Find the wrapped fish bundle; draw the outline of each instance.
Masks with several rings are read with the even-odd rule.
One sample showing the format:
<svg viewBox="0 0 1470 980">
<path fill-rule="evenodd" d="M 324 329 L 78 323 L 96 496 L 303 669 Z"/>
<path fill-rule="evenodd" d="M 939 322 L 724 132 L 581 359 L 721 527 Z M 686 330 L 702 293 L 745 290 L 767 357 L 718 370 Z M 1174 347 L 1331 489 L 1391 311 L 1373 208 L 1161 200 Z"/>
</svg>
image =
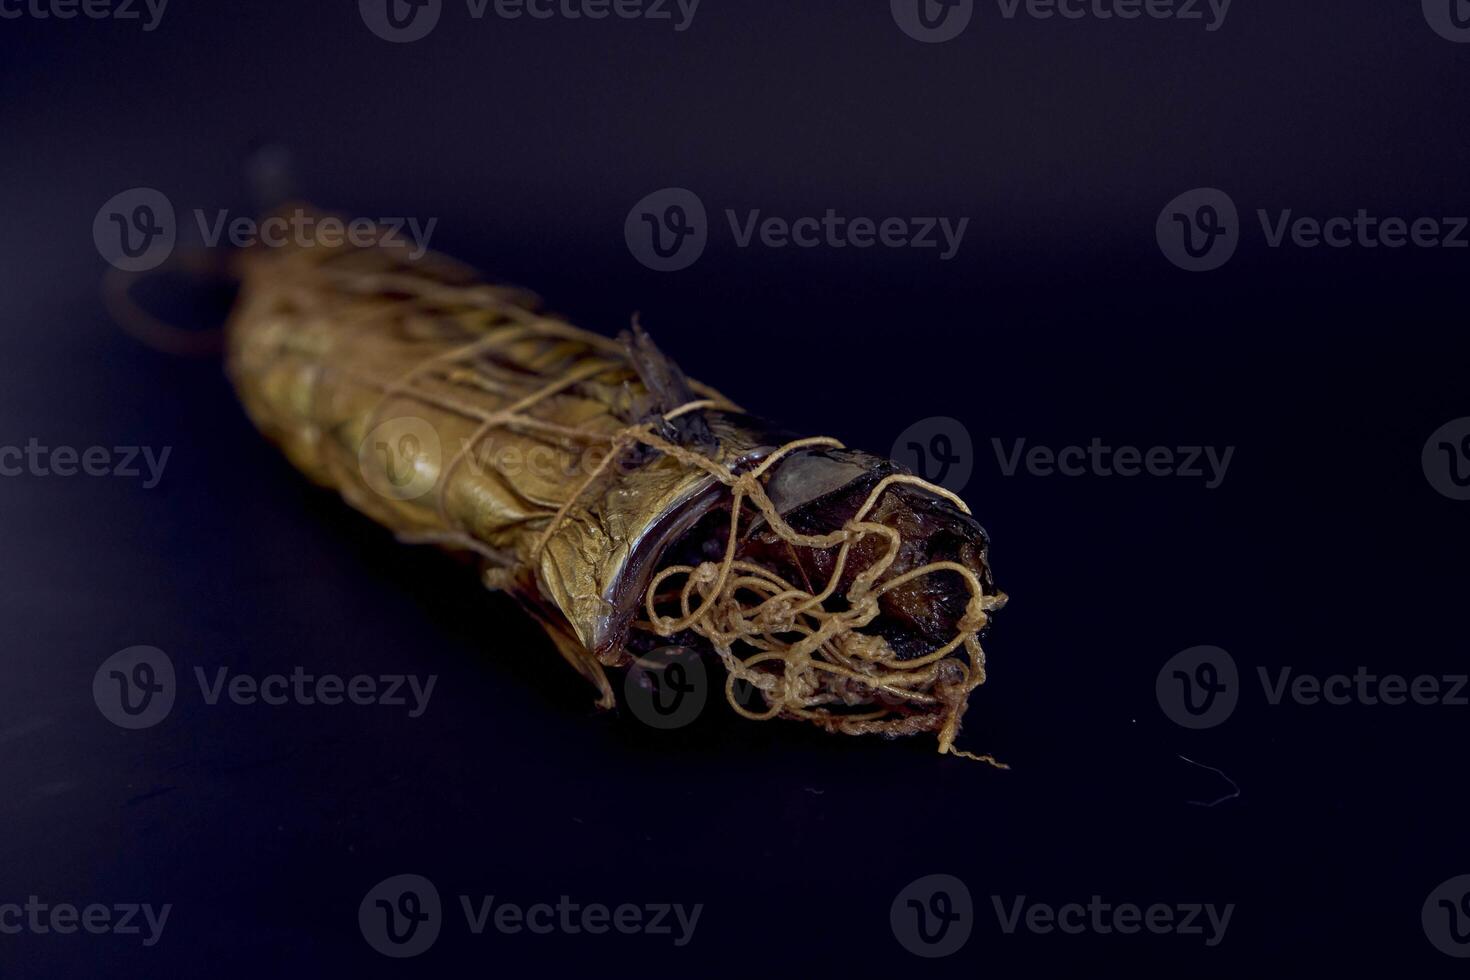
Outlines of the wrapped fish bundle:
<svg viewBox="0 0 1470 980">
<path fill-rule="evenodd" d="M 723 664 L 730 707 L 749 719 L 800 719 L 839 734 L 937 732 L 940 752 L 962 753 L 953 745 L 969 695 L 986 677 L 980 635 L 1005 599 L 991 581 L 985 532 L 958 498 L 882 458 L 846 448 L 830 437 L 799 438 L 752 417 L 718 392 L 685 377 L 638 327 L 614 340 L 544 314 L 530 294 L 487 283 L 466 267 L 432 252 L 413 261 L 390 235 L 372 247 L 256 247 L 239 255 L 240 296 L 226 329 L 228 369 L 249 417 L 305 473 L 408 542 L 427 543 L 479 556 L 487 586 L 509 592 L 540 622 L 563 656 L 597 687 L 602 706 L 615 704 L 607 673 L 656 648 L 674 643 L 715 656 Z"/>
</svg>

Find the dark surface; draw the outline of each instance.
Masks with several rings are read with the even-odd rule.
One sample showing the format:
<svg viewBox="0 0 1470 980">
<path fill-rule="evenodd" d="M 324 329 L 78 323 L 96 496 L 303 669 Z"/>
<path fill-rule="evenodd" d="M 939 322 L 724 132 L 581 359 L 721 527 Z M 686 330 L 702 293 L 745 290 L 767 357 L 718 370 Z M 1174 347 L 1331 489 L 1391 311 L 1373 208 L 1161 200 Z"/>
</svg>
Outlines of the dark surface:
<svg viewBox="0 0 1470 980">
<path fill-rule="evenodd" d="M 1428 30 L 1417 3 L 1238 2 L 1220 32 L 1172 22 L 1003 21 L 990 5 L 959 40 L 922 46 L 897 31 L 884 3 L 705 1 L 688 32 L 637 22 L 469 22 L 457 5 L 427 40 L 391 46 L 368 33 L 351 3 L 173 3 L 156 32 L 111 22 L 0 20 L 0 415 L 4 444 L 173 446 L 163 481 L 4 477 L 0 702 L 0 901 L 173 903 L 157 947 L 119 936 L 0 935 L 0 976 L 642 975 L 1085 975 L 1270 975 L 1350 967 L 1428 977 L 1460 969 L 1425 940 L 1419 909 L 1433 887 L 1470 869 L 1464 825 L 1466 707 L 1266 706 L 1254 671 L 1463 673 L 1470 507 L 1434 492 L 1419 463 L 1429 433 L 1469 411 L 1464 251 L 1266 248 L 1256 225 L 1225 269 L 1190 276 L 1161 257 L 1152 228 L 1163 203 L 1192 186 L 1225 187 L 1245 213 L 1465 215 L 1470 50 Z M 882 452 L 915 420 L 953 415 L 975 439 L 975 474 L 964 494 L 992 535 L 996 580 L 1013 598 L 987 641 L 992 680 L 974 696 L 963 744 L 1009 761 L 1009 773 L 933 754 L 933 742 L 844 739 L 712 713 L 671 735 L 590 708 L 591 694 L 526 618 L 448 559 L 402 546 L 297 475 L 246 423 L 216 361 L 168 358 L 120 332 L 101 308 L 91 220 L 107 197 L 137 184 L 163 189 L 179 209 L 241 207 L 240 161 L 263 138 L 291 146 L 312 199 L 350 213 L 440 217 L 433 245 L 538 291 L 578 323 L 615 334 L 634 312 L 685 370 L 770 417 Z M 687 186 L 720 211 L 971 216 L 961 253 L 735 248 L 726 229 L 691 270 L 661 275 L 636 264 L 622 240 L 632 202 L 667 185 Z M 179 668 L 439 675 L 423 717 L 381 708 L 205 705 L 195 688 L 160 726 L 134 733 L 109 724 L 89 695 L 93 672 L 113 652 L 138 643 L 162 647 Z M 691 945 L 648 936 L 467 935 L 454 895 L 537 901 L 704 903 Z M 989 896 L 1085 903 L 1095 893 L 1111 901 L 1236 903 L 1227 938 L 1003 934 Z M 1116 444 L 1237 446 L 1219 490 L 1188 480 L 1002 476 L 990 438 L 1062 447 L 1097 437 Z M 441 940 L 417 960 L 388 961 L 363 942 L 356 907 L 375 882 L 406 871 L 430 877 L 451 908 Z M 1224 646 L 1251 680 L 1233 718 L 1210 731 L 1186 732 L 1161 713 L 1153 683 L 1166 659 L 1199 643 Z M 970 944 L 944 961 L 911 957 L 889 931 L 889 903 L 911 879 L 942 871 L 966 880 L 978 908 Z"/>
</svg>

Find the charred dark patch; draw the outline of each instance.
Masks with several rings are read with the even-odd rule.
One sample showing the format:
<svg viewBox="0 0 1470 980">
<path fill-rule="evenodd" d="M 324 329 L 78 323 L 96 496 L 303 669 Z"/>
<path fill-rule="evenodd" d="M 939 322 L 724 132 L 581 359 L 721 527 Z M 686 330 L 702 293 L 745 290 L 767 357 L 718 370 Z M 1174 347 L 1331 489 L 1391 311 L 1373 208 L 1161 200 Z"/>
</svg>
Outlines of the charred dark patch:
<svg viewBox="0 0 1470 980">
<path fill-rule="evenodd" d="M 889 487 L 865 519 L 895 529 L 902 538 L 897 558 L 882 578 L 886 580 L 931 563 L 950 560 L 973 571 L 988 595 L 996 592 L 988 562 L 988 536 L 981 525 L 945 499 L 916 487 L 900 484 Z M 964 579 L 954 572 L 936 571 L 886 592 L 879 600 L 880 615 L 863 631 L 884 637 L 901 660 L 915 659 L 953 639 L 970 597 Z M 831 532 L 854 517 L 879 481 L 897 471 L 892 464 L 866 455 L 841 452 L 796 455 L 778 468 L 808 466 L 823 480 L 830 465 L 867 464 L 857 469 L 861 475 L 782 514 L 798 533 L 816 535 Z M 815 594 L 822 590 L 835 571 L 839 548 L 798 548 L 781 539 L 763 520 L 744 517 L 737 558 L 767 568 L 795 586 Z M 720 561 L 726 550 L 730 516 L 727 503 L 708 512 L 661 557 L 660 565 L 692 565 Z M 855 579 L 881 557 L 888 543 L 882 538 L 868 535 L 851 549 L 832 597 L 824 605 L 833 613 L 847 608 L 847 594 Z"/>
</svg>

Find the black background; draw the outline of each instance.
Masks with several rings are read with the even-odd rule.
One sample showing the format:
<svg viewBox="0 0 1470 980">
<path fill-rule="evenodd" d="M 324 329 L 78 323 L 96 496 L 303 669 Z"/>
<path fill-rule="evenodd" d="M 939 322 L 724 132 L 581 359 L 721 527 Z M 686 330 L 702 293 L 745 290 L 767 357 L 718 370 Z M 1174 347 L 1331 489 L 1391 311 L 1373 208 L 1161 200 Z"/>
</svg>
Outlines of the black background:
<svg viewBox="0 0 1470 980">
<path fill-rule="evenodd" d="M 0 545 L 0 901 L 173 903 L 158 946 L 119 936 L 0 935 L 3 976 L 578 975 L 884 974 L 1274 973 L 1348 965 L 1428 977 L 1459 968 L 1427 942 L 1418 915 L 1431 888 L 1470 869 L 1464 814 L 1466 708 L 1265 705 L 1255 670 L 1463 672 L 1468 509 L 1429 486 L 1419 452 L 1436 427 L 1466 414 L 1465 251 L 1267 248 L 1253 213 L 1469 215 L 1470 51 L 1431 32 L 1416 1 L 1236 0 L 1221 31 L 1182 21 L 1006 21 L 985 2 L 961 38 L 930 46 L 904 36 L 881 0 L 704 0 L 689 31 L 642 21 L 474 21 L 453 1 L 428 39 L 394 46 L 367 31 L 353 3 L 172 1 L 156 32 L 116 21 L 0 20 L 0 443 L 173 447 L 164 479 L 4 477 Z M 589 692 L 516 609 L 441 556 L 404 547 L 299 476 L 245 421 L 216 361 L 167 357 L 119 331 L 101 307 L 91 221 L 105 199 L 131 186 L 160 188 L 180 211 L 242 207 L 241 162 L 260 140 L 289 145 L 310 198 L 345 213 L 439 217 L 433 246 L 538 291 L 577 323 L 613 333 L 635 312 L 689 372 L 790 426 L 885 452 L 905 426 L 931 415 L 960 418 L 976 444 L 968 499 L 991 533 L 997 581 L 1013 597 L 987 640 L 992 679 L 974 696 L 962 744 L 1009 761 L 1009 773 L 934 754 L 932 739 L 887 743 L 708 716 L 670 736 L 591 709 Z M 88 693 L 100 661 L 134 643 L 164 648 L 180 669 L 438 674 L 424 717 L 375 708 L 212 706 L 186 691 L 163 725 L 131 733 L 106 722 Z M 736 249 L 723 209 L 797 217 L 831 208 L 852 216 L 970 216 L 964 247 L 947 263 L 928 250 Z M 651 936 L 468 935 L 456 906 L 460 893 L 517 902 L 704 903 L 690 946 Z M 1235 902 L 1226 941 L 1209 950 L 1198 937 L 1003 934 L 989 896 L 1058 903 Z M 1219 490 L 1186 479 L 1002 476 L 990 439 L 1060 447 L 1096 437 L 1115 445 L 1238 447 Z M 358 933 L 356 906 L 373 883 L 404 871 L 432 878 L 451 910 L 440 942 L 416 960 L 382 959 Z M 1199 185 L 1228 190 L 1246 219 L 1240 251 L 1221 271 L 1188 275 L 1160 255 L 1153 222 L 1167 200 Z M 632 203 L 665 185 L 695 189 L 716 223 L 709 249 L 692 269 L 663 275 L 638 265 L 622 241 Z M 1218 729 L 1186 732 L 1160 712 L 1153 680 L 1169 656 L 1200 643 L 1225 647 L 1247 677 L 1240 709 Z M 976 929 L 964 951 L 939 962 L 915 959 L 893 939 L 888 904 L 917 876 L 958 874 L 976 897 Z"/>
</svg>

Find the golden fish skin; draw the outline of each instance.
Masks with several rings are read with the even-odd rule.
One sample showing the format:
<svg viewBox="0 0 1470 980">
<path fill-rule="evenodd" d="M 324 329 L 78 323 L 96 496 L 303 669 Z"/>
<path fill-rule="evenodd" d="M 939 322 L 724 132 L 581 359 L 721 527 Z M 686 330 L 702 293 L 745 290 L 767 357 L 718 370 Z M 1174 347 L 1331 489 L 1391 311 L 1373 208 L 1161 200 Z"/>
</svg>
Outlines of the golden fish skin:
<svg viewBox="0 0 1470 980">
<path fill-rule="evenodd" d="M 252 248 L 237 257 L 241 294 L 226 328 L 227 367 L 246 411 L 297 467 L 408 542 L 433 544 L 483 558 L 487 586 L 508 590 L 539 620 L 564 657 L 598 687 L 605 707 L 615 700 L 603 667 L 629 664 L 631 641 L 691 640 L 718 654 L 727 674 L 726 698 L 743 718 L 794 718 L 847 734 L 939 733 L 940 752 L 952 752 L 968 696 L 987 676 L 979 637 L 1006 598 L 990 581 L 987 535 L 960 499 L 881 458 L 847 449 L 834 439 L 777 433 L 708 387 L 686 379 L 637 327 L 617 342 L 540 312 L 533 296 L 485 283 L 460 264 L 432 253 L 414 261 L 388 237 L 373 247 Z M 752 709 L 735 693 L 737 681 L 766 706 Z"/>
</svg>

